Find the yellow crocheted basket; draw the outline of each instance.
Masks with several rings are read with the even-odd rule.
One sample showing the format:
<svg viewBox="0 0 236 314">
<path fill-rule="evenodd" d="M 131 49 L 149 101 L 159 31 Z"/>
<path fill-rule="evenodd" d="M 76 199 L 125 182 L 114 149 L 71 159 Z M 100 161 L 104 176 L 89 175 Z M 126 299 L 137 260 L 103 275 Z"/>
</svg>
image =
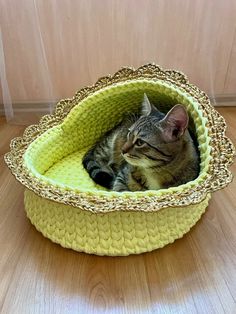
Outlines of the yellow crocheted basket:
<svg viewBox="0 0 236 314">
<path fill-rule="evenodd" d="M 233 179 L 228 167 L 233 162 L 234 148 L 231 142 L 225 135 L 226 124 L 221 115 L 212 107 L 206 94 L 190 83 L 184 74 L 173 70 L 164 70 L 153 64 L 147 64 L 135 70 L 131 68 L 123 68 L 112 76 L 103 77 L 92 86 L 81 89 L 72 99 L 61 100 L 57 105 L 54 114 L 43 116 L 38 125 L 31 125 L 26 129 L 22 138 L 15 138 L 11 143 L 11 151 L 5 155 L 5 160 L 15 177 L 25 186 L 25 209 L 30 220 L 43 235 L 67 248 L 100 255 L 125 255 L 150 251 L 161 247 L 183 236 L 200 218 L 207 206 L 212 192 L 226 186 Z M 197 179 L 181 186 L 157 191 L 131 192 L 116 192 L 108 191 L 94 183 L 83 168 L 81 161 L 84 154 L 100 136 L 120 122 L 126 112 L 138 112 L 144 92 L 161 111 L 165 112 L 176 103 L 182 103 L 186 108 L 190 117 L 190 126 L 197 136 L 201 158 L 200 173 Z"/>
</svg>

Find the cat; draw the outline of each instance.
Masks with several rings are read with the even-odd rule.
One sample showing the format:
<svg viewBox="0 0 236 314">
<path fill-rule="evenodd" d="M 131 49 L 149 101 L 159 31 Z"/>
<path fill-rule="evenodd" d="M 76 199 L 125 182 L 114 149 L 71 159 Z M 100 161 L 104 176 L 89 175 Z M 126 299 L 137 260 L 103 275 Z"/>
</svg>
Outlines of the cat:
<svg viewBox="0 0 236 314">
<path fill-rule="evenodd" d="M 102 137 L 85 155 L 83 159 L 83 165 L 93 180 L 98 184 L 112 190 L 120 192 L 125 191 L 134 191 L 155 190 L 177 186 L 188 182 L 195 179 L 199 173 L 199 157 L 198 150 L 189 132 L 188 127 L 189 117 L 183 105 L 178 104 L 171 108 L 166 115 L 158 110 L 155 106 L 151 104 L 146 94 L 144 94 L 141 110 L 141 114 L 128 117 L 116 127 Z"/>
</svg>

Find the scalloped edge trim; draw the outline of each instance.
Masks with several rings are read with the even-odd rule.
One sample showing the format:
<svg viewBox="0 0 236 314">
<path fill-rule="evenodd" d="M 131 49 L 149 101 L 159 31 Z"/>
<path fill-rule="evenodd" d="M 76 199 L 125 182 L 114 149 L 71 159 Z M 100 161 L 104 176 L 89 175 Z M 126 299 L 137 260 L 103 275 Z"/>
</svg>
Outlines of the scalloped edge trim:
<svg viewBox="0 0 236 314">
<path fill-rule="evenodd" d="M 197 87 L 189 83 L 187 77 L 179 71 L 171 70 L 164 70 L 160 67 L 154 64 L 147 64 L 140 67 L 136 70 L 130 67 L 124 67 L 112 76 L 110 75 L 100 78 L 94 85 L 83 88 L 78 91 L 72 99 L 62 99 L 56 106 L 55 112 L 50 115 L 46 115 L 41 118 L 38 125 L 32 125 L 26 128 L 24 132 L 23 137 L 19 137 L 12 140 L 10 145 L 11 151 L 4 156 L 5 161 L 13 174 L 22 184 L 42 197 L 58 202 L 70 205 L 94 212 L 105 212 L 119 210 L 154 211 L 168 207 L 185 206 L 198 203 L 205 199 L 207 194 L 223 188 L 232 181 L 233 176 L 228 167 L 232 164 L 235 154 L 235 150 L 231 141 L 225 136 L 226 124 L 224 119 L 214 108 L 210 103 L 208 96 Z M 53 126 L 61 124 L 71 109 L 84 99 L 95 92 L 100 90 L 105 87 L 121 82 L 139 79 L 152 79 L 165 81 L 176 88 L 188 94 L 196 100 L 205 117 L 208 119 L 208 131 L 211 141 L 212 150 L 211 152 L 212 160 L 210 164 L 208 176 L 203 184 L 182 193 L 172 193 L 169 201 L 164 200 L 159 197 L 139 197 L 137 203 L 133 200 L 126 207 L 121 198 L 117 198 L 110 202 L 113 199 L 90 195 L 92 193 L 84 193 L 78 194 L 72 191 L 68 192 L 54 186 L 48 186 L 36 178 L 31 176 L 23 164 L 23 156 L 30 143 Z M 139 206 L 145 202 L 146 207 Z M 108 200 L 110 204 L 105 205 Z"/>
</svg>

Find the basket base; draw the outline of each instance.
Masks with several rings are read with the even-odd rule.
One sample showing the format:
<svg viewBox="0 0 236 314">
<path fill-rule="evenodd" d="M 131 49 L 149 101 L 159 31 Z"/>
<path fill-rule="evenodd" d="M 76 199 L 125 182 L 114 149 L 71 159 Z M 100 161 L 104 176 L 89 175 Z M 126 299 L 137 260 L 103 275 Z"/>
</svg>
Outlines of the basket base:
<svg viewBox="0 0 236 314">
<path fill-rule="evenodd" d="M 37 230 L 41 232 L 44 236 L 66 248 L 69 248 L 81 252 L 99 255 L 122 256 L 147 252 L 163 247 L 181 237 L 193 227 L 205 211 L 210 198 L 210 194 L 201 203 L 184 207 L 172 208 L 167 208 L 153 212 L 127 211 L 118 211 L 102 214 L 94 213 L 74 207 L 54 202 L 38 196 L 33 192 L 25 189 L 25 206 L 28 217 Z"/>
</svg>

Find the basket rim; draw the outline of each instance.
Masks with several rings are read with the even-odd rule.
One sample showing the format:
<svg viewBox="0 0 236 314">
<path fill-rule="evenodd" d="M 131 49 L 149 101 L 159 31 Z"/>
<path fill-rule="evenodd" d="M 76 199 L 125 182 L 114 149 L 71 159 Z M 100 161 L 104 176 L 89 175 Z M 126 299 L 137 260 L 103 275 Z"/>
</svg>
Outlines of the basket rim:
<svg viewBox="0 0 236 314">
<path fill-rule="evenodd" d="M 225 136 L 226 126 L 225 120 L 215 109 L 211 104 L 207 95 L 197 87 L 189 82 L 186 76 L 182 72 L 174 70 L 163 70 L 160 66 L 153 64 L 147 64 L 140 67 L 136 70 L 130 67 L 123 67 L 112 76 L 110 75 L 100 78 L 94 85 L 83 88 L 76 92 L 75 96 L 70 99 L 63 99 L 57 104 L 53 114 L 43 116 L 37 125 L 31 125 L 26 128 L 22 137 L 18 137 L 12 140 L 10 146 L 10 152 L 6 153 L 4 158 L 13 175 L 25 186 L 40 196 L 51 200 L 94 212 L 104 212 L 120 210 L 149 211 L 154 211 L 168 207 L 181 207 L 198 203 L 204 200 L 208 194 L 224 187 L 232 181 L 232 174 L 228 168 L 232 164 L 235 153 L 235 149 L 229 138 Z M 120 204 L 121 196 L 117 205 L 117 198 L 107 198 L 91 195 L 93 193 L 77 193 L 65 190 L 53 185 L 47 186 L 28 171 L 24 164 L 24 153 L 32 142 L 50 128 L 61 124 L 71 110 L 83 100 L 106 87 L 114 85 L 118 83 L 142 79 L 163 81 L 173 86 L 177 89 L 186 92 L 197 101 L 204 117 L 208 118 L 208 132 L 211 139 L 211 150 L 210 154 L 212 158 L 209 165 L 209 173 L 202 185 L 186 189 L 182 192 L 171 193 L 171 198 L 156 196 L 147 196 L 139 197 L 139 205 L 145 202 L 145 206 L 139 206 L 135 204 L 135 200 L 131 199 L 132 205 L 124 206 L 126 200 Z"/>
</svg>

